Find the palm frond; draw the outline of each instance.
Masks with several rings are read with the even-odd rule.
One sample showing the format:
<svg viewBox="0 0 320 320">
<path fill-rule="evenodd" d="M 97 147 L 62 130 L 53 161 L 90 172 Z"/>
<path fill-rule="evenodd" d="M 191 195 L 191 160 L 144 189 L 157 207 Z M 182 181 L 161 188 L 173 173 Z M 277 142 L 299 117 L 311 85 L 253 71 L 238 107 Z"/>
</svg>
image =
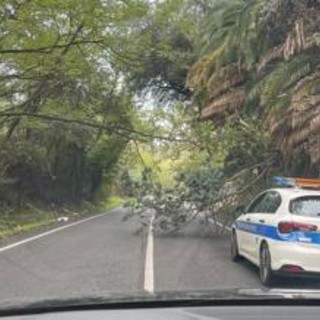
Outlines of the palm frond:
<svg viewBox="0 0 320 320">
<path fill-rule="evenodd" d="M 282 94 L 295 83 L 303 77 L 310 73 L 311 69 L 311 65 L 310 58 L 304 55 L 301 55 L 294 58 L 288 62 L 280 62 L 277 66 L 268 76 L 261 94 L 261 101 L 262 105 L 267 106 L 271 106 L 276 101 L 278 97 Z"/>
<path fill-rule="evenodd" d="M 231 113 L 232 113 L 242 107 L 245 99 L 245 91 L 242 89 L 237 89 L 218 98 L 214 100 L 207 106 L 202 110 L 202 116 L 204 119 L 213 118 L 217 117 L 222 118 Z"/>
<path fill-rule="evenodd" d="M 263 77 L 254 84 L 253 85 L 249 87 L 246 97 L 247 104 L 248 103 L 249 103 L 258 99 L 260 99 L 261 94 L 263 91 L 265 87 L 267 80 L 268 80 L 267 77 Z"/>
<path fill-rule="evenodd" d="M 222 58 L 225 54 L 227 43 L 224 43 L 224 45 L 209 53 L 202 58 L 192 66 L 189 72 L 187 82 L 188 86 L 192 88 L 197 88 L 206 87 L 209 80 L 219 67 L 221 63 Z"/>
<path fill-rule="evenodd" d="M 202 54 L 203 53 L 214 50 L 220 46 L 225 40 L 226 36 L 234 30 L 236 21 L 239 14 L 245 4 L 245 0 L 224 0 L 226 1 L 221 1 L 216 4 L 208 15 L 203 24 L 203 34 L 207 35 L 203 40 Z"/>
<path fill-rule="evenodd" d="M 281 45 L 272 48 L 260 58 L 260 60 L 257 66 L 257 69 L 259 73 L 263 68 L 264 68 L 272 61 L 283 56 L 283 45 Z"/>
<path fill-rule="evenodd" d="M 320 165 L 320 20 L 320 0 L 220 0 L 204 22 L 202 45 L 199 50 L 201 57 L 189 72 L 188 85 L 204 93 L 203 103 L 206 107 L 202 109 L 202 117 L 213 121 L 220 126 L 225 126 L 227 117 L 239 111 L 250 116 L 260 115 L 272 137 L 272 147 L 281 151 L 286 164 L 291 169 L 296 166 L 302 154 L 313 164 Z"/>
<path fill-rule="evenodd" d="M 245 71 L 240 67 L 236 64 L 231 64 L 227 66 L 220 69 L 214 73 L 210 78 L 207 83 L 207 90 L 209 99 L 213 99 L 227 90 L 235 86 L 240 84 L 244 81 L 245 77 Z"/>
</svg>

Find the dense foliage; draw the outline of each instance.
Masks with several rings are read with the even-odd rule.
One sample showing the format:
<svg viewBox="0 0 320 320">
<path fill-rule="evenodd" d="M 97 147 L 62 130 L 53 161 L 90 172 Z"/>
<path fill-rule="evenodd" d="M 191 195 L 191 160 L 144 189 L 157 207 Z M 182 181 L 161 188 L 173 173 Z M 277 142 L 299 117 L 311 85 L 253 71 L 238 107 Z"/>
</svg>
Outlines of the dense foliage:
<svg viewBox="0 0 320 320">
<path fill-rule="evenodd" d="M 201 110 L 203 118 L 210 119 L 219 126 L 224 126 L 226 119 L 248 116 L 260 118 L 263 122 L 260 129 L 269 133 L 272 143 L 270 148 L 280 153 L 283 159 L 283 169 L 287 174 L 300 175 L 315 177 L 319 176 L 319 142 L 318 137 L 320 128 L 318 119 L 319 109 L 319 34 L 320 2 L 307 0 L 299 1 L 276 0 L 272 1 L 256 0 L 252 1 L 232 0 L 218 2 L 206 19 L 206 30 L 203 35 L 203 56 L 191 69 L 189 75 L 189 85 L 193 88 L 196 100 Z"/>
<path fill-rule="evenodd" d="M 116 66 L 125 45 L 128 52 L 130 28 L 146 11 L 144 3 L 136 1 L 112 2 L 84 0 L 80 1 L 69 0 L 57 1 L 44 0 L 32 1 L 6 0 L 1 2 L 0 8 L 1 20 L 0 68 L 1 72 L 0 83 L 0 119 L 1 123 L 0 140 L 0 202 L 4 205 L 22 205 L 28 201 L 52 204 L 76 203 L 82 200 L 92 201 L 99 190 L 104 183 L 110 184 L 118 159 L 130 136 L 133 110 L 131 96 L 122 83 L 122 78 Z"/>
<path fill-rule="evenodd" d="M 319 33 L 320 5 L 319 1 L 313 0 L 294 1 L 280 0 L 269 1 L 263 0 L 222 0 L 211 2 L 200 19 L 198 29 L 198 39 L 193 41 L 194 56 L 198 59 L 189 69 L 187 80 L 188 87 L 192 94 L 192 102 L 185 105 L 186 113 L 193 116 L 193 121 L 184 116 L 185 125 L 181 133 L 179 123 L 175 131 L 178 136 L 187 138 L 192 144 L 186 147 L 188 158 L 184 163 L 188 163 L 186 174 L 181 176 L 190 178 L 177 183 L 171 190 L 155 193 L 154 204 L 160 204 L 161 209 L 156 212 L 169 212 L 175 225 L 175 210 L 179 217 L 181 209 L 173 208 L 165 194 L 174 194 L 176 204 L 179 199 L 182 206 L 189 201 L 184 190 L 189 190 L 191 180 L 195 186 L 191 193 L 196 199 L 190 200 L 194 203 L 200 201 L 202 207 L 207 207 L 209 198 L 213 206 L 210 210 L 215 213 L 225 209 L 230 213 L 236 204 L 243 200 L 243 190 L 248 191 L 249 197 L 268 185 L 268 178 L 274 174 L 278 174 L 311 177 L 319 177 L 319 89 Z M 210 177 L 218 170 L 220 179 L 215 180 Z M 212 124 L 209 132 L 205 129 L 205 122 Z M 138 202 L 145 208 L 149 205 L 142 200 Z M 228 203 L 221 206 L 221 195 Z M 192 208 L 190 215 L 184 207 L 185 214 L 192 217 Z"/>
<path fill-rule="evenodd" d="M 136 199 L 135 204 L 141 213 L 147 208 L 157 209 L 167 221 L 172 220 L 174 227 L 189 220 L 195 211 L 220 212 L 222 207 L 231 212 L 239 202 L 266 186 L 269 176 L 274 173 L 318 177 L 320 160 L 319 145 L 319 35 L 320 3 L 315 0 L 205 0 L 125 1 L 85 0 L 3 0 L 0 5 L 0 122 L 0 205 L 17 206 L 30 202 L 60 205 L 88 200 L 92 201 L 108 187 L 117 184 L 117 192 Z"/>
</svg>

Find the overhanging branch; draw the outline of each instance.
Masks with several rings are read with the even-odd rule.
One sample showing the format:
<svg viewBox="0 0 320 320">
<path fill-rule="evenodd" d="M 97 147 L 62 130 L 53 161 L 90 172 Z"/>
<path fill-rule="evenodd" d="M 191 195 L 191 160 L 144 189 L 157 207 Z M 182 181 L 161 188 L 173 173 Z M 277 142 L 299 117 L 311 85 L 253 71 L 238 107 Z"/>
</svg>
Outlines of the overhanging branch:
<svg viewBox="0 0 320 320">
<path fill-rule="evenodd" d="M 59 49 L 64 49 L 69 48 L 72 46 L 77 46 L 83 44 L 100 44 L 104 42 L 105 41 L 104 39 L 90 40 L 84 40 L 86 39 L 82 40 L 73 41 L 63 44 L 54 44 L 51 46 L 49 46 L 34 48 L 14 49 L 0 50 L 0 54 L 32 54 L 36 53 L 41 54 L 51 54 L 54 50 Z"/>
<path fill-rule="evenodd" d="M 45 121 L 52 122 L 60 122 L 70 124 L 76 124 L 85 126 L 90 128 L 102 130 L 111 134 L 115 134 L 123 137 L 129 140 L 134 140 L 138 141 L 147 142 L 151 140 L 161 140 L 169 142 L 183 143 L 194 144 L 194 142 L 186 139 L 182 139 L 168 136 L 164 136 L 151 133 L 144 132 L 133 129 L 120 126 L 116 125 L 104 125 L 83 120 L 64 118 L 55 116 L 36 113 L 20 112 L 0 112 L 0 118 L 33 118 Z"/>
</svg>

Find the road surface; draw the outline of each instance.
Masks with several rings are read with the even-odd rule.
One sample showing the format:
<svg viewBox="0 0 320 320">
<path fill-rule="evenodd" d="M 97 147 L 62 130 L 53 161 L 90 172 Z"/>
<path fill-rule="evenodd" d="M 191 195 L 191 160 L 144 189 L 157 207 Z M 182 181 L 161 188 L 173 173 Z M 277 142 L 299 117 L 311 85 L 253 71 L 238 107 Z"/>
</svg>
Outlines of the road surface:
<svg viewBox="0 0 320 320">
<path fill-rule="evenodd" d="M 96 296 L 107 296 L 112 293 L 126 294 L 137 293 L 147 290 L 155 292 L 232 288 L 258 288 L 260 285 L 256 268 L 246 262 L 236 264 L 231 262 L 229 256 L 229 245 L 227 237 L 215 235 L 196 222 L 181 234 L 173 236 L 152 236 L 151 230 L 142 231 L 139 222 L 133 219 L 123 223 L 125 209 L 116 209 L 111 212 L 42 236 L 8 248 L 0 249 L 0 305 L 17 301 L 36 301 L 57 298 L 63 299 Z"/>
</svg>

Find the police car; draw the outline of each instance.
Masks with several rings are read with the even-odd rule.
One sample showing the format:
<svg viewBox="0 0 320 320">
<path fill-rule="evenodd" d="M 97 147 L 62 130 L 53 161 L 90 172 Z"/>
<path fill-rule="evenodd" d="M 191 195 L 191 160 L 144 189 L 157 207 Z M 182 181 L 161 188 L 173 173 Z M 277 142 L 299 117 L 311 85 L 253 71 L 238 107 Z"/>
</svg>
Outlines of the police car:
<svg viewBox="0 0 320 320">
<path fill-rule="evenodd" d="M 232 226 L 231 243 L 231 250 L 232 260 L 236 261 L 243 257 L 249 260 L 259 267 L 260 278 L 262 283 L 267 286 L 272 285 L 276 276 L 283 275 L 298 276 L 320 275 L 320 180 L 275 177 L 274 181 L 282 187 L 267 190 L 257 196 L 243 212 Z"/>
</svg>

